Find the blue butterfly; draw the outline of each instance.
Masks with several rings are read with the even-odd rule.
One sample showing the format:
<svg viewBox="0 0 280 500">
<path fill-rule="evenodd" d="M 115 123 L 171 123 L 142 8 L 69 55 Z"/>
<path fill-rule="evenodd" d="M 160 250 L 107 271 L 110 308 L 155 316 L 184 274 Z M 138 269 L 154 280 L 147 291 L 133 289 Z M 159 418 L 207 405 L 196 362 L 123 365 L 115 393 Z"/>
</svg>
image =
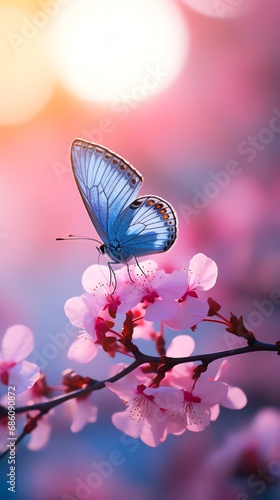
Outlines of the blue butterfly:
<svg viewBox="0 0 280 500">
<path fill-rule="evenodd" d="M 71 148 L 71 161 L 75 179 L 84 203 L 93 224 L 103 243 L 99 248 L 100 253 L 108 255 L 112 260 L 111 264 L 116 263 L 127 263 L 131 259 L 146 255 L 167 251 L 174 244 L 177 234 L 177 220 L 175 212 L 171 205 L 157 196 L 148 196 L 136 197 L 143 183 L 143 176 L 125 160 L 105 147 L 80 139 L 74 139 Z"/>
</svg>

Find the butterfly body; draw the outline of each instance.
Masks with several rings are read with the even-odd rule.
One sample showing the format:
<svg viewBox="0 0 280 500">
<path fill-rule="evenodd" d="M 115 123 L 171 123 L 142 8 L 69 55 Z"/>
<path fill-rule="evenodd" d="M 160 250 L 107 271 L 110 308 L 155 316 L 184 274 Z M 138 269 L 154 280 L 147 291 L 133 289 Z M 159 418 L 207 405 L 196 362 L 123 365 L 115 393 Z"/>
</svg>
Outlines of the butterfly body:
<svg viewBox="0 0 280 500">
<path fill-rule="evenodd" d="M 71 161 L 76 182 L 83 200 L 92 222 L 103 243 L 99 249 L 100 253 L 107 253 L 114 263 L 126 263 L 131 259 L 155 253 L 165 252 L 172 246 L 175 241 L 177 233 L 177 221 L 175 212 L 171 205 L 157 196 L 148 196 L 136 197 L 143 183 L 143 176 L 124 159 L 100 145 L 91 143 L 80 139 L 74 139 L 71 148 Z"/>
</svg>

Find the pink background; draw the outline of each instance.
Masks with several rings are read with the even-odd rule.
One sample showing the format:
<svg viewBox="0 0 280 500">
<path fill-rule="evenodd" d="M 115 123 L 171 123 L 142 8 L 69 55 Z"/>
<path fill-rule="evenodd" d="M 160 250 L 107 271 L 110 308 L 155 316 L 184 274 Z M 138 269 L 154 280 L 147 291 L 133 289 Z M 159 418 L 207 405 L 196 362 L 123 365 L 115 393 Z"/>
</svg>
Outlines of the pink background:
<svg viewBox="0 0 280 500">
<path fill-rule="evenodd" d="M 242 316 L 260 341 L 274 342 L 279 339 L 279 305 L 272 302 L 272 295 L 280 289 L 280 169 L 280 125 L 279 4 L 272 0 L 264 2 L 256 0 L 255 7 L 241 17 L 222 19 L 199 14 L 182 1 L 174 1 L 189 31 L 189 54 L 178 77 L 167 89 L 142 101 L 124 118 L 112 111 L 109 104 L 86 101 L 74 96 L 57 81 L 47 103 L 39 113 L 23 123 L 1 127 L 0 180 L 0 263 L 1 269 L 0 334 L 13 323 L 24 323 L 34 331 L 36 351 L 32 359 L 43 367 L 50 385 L 59 385 L 62 370 L 70 366 L 83 374 L 98 378 L 106 377 L 109 361 L 104 354 L 89 365 L 73 365 L 67 358 L 67 348 L 47 351 L 46 344 L 53 344 L 52 336 L 65 331 L 67 321 L 63 309 L 66 299 L 82 292 L 81 275 L 88 265 L 97 262 L 98 254 L 92 242 L 56 242 L 56 237 L 70 233 L 96 237 L 72 176 L 69 163 L 69 147 L 74 137 L 96 140 L 98 132 L 101 143 L 126 158 L 144 175 L 145 181 L 141 194 L 153 193 L 169 200 L 177 211 L 180 229 L 177 243 L 171 251 L 155 259 L 168 270 L 184 266 L 195 253 L 202 252 L 215 260 L 219 269 L 218 283 L 210 295 L 222 303 L 224 315 L 233 312 Z M 229 436 L 243 428 L 260 408 L 267 406 L 279 408 L 279 358 L 273 353 L 257 353 L 231 359 L 225 380 L 244 389 L 249 399 L 247 407 L 239 412 L 223 410 L 219 419 L 201 434 L 187 432 L 181 437 L 170 436 L 159 449 L 150 449 L 140 442 L 136 445 L 121 440 L 121 435 L 110 423 L 111 412 L 121 409 L 121 403 L 110 393 L 97 394 L 92 400 L 99 403 L 99 420 L 76 435 L 69 432 L 69 420 L 60 410 L 53 420 L 54 428 L 49 445 L 43 450 L 30 453 L 22 442 L 17 451 L 17 486 L 22 498 L 58 499 L 67 493 L 75 498 L 76 476 L 83 480 L 94 470 L 92 462 L 108 461 L 112 450 L 120 450 L 124 459 L 88 498 L 110 500 L 116 498 L 151 500 L 155 498 L 182 500 L 196 497 L 191 495 L 194 474 L 204 460 L 225 443 Z M 207 476 L 196 499 L 244 498 L 238 494 L 246 492 L 245 498 L 256 498 L 257 489 L 247 481 L 259 464 L 244 469 L 241 458 L 227 474 L 216 479 L 216 489 L 212 496 L 208 488 L 211 481 Z M 223 332 L 222 327 L 203 324 L 195 331 L 196 352 L 207 352 L 243 345 Z M 222 179 L 228 185 L 209 187 L 215 172 L 225 172 L 229 161 L 237 161 L 240 172 Z M 30 16 L 39 9 L 37 1 L 2 1 L 0 5 L 18 6 Z M 279 499 L 279 485 L 275 479 L 261 494 L 260 498 Z M 204 208 L 197 209 L 197 192 L 207 194 Z M 256 137 L 262 148 L 248 151 L 250 136 Z M 109 130 L 101 134 L 100 125 L 103 119 L 111 119 Z M 153 351 L 144 340 L 139 346 L 148 353 Z M 273 116 L 279 131 L 270 131 Z M 174 333 L 167 331 L 168 343 Z M 259 310 L 264 300 L 267 308 Z M 196 212 L 191 214 L 190 207 L 196 207 Z"/>
</svg>

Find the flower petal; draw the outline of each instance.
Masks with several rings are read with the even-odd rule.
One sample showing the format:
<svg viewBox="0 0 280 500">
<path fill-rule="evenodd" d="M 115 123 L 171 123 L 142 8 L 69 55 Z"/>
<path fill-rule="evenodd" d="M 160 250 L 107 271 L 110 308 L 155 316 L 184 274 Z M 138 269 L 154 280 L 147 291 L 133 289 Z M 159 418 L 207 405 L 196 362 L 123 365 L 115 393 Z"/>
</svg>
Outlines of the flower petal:
<svg viewBox="0 0 280 500">
<path fill-rule="evenodd" d="M 17 394 L 19 394 L 31 388 L 40 377 L 40 371 L 39 367 L 35 364 L 25 360 L 23 360 L 15 365 L 14 367 L 9 370 L 9 385 L 13 385 L 16 386 L 16 390 Z"/>
<path fill-rule="evenodd" d="M 196 291 L 203 290 L 208 290 L 214 286 L 216 282 L 218 273 L 218 269 L 216 263 L 211 259 L 202 253 L 198 253 L 190 260 L 189 267 L 188 276 L 189 284 L 189 288 L 193 290 L 194 288 Z"/>
<path fill-rule="evenodd" d="M 209 307 L 206 301 L 189 296 L 187 296 L 186 300 L 181 303 L 177 303 L 177 310 L 176 314 L 172 319 L 163 321 L 171 328 L 177 330 L 183 330 L 191 327 L 197 324 L 204 319 L 207 315 Z"/>
<path fill-rule="evenodd" d="M 216 403 L 218 404 L 213 405 L 210 407 L 211 415 L 211 421 L 215 421 L 218 417 L 220 413 L 220 404 Z"/>
<path fill-rule="evenodd" d="M 26 447 L 30 450 L 35 451 L 45 447 L 49 440 L 50 435 L 51 431 L 51 425 L 49 422 L 48 416 L 42 416 L 39 421 L 36 428 L 32 431 L 30 439 Z"/>
<path fill-rule="evenodd" d="M 98 352 L 98 348 L 90 335 L 86 335 L 76 339 L 70 347 L 67 354 L 67 357 L 72 360 L 82 363 L 88 363 L 96 356 Z"/>
<path fill-rule="evenodd" d="M 183 357 L 190 356 L 192 353 L 194 349 L 195 345 L 193 338 L 187 335 L 179 335 L 175 337 L 174 337 L 171 342 L 165 354 L 169 357 Z"/>
<path fill-rule="evenodd" d="M 67 300 L 64 307 L 65 313 L 73 325 L 78 327 L 83 328 L 94 337 L 95 333 L 95 327 L 96 319 L 100 310 L 99 304 L 95 301 L 93 297 L 88 294 L 85 294 L 79 297 L 73 297 Z"/>
<path fill-rule="evenodd" d="M 2 348 L 3 358 L 7 360 L 15 361 L 16 362 L 21 361 L 27 357 L 32 351 L 34 347 L 34 339 L 32 331 L 24 325 L 14 325 L 7 329 L 2 341 Z"/>
<path fill-rule="evenodd" d="M 137 422 L 130 419 L 128 414 L 126 410 L 122 412 L 117 412 L 112 415 L 112 422 L 115 427 L 123 432 L 128 435 L 134 438 L 138 438 L 140 436 L 141 428 L 140 424 Z"/>
<path fill-rule="evenodd" d="M 108 266 L 94 264 L 88 267 L 84 272 L 82 276 L 82 285 L 85 290 L 89 293 L 93 293 L 99 285 L 103 283 L 108 285 L 110 282 L 110 272 Z"/>
<path fill-rule="evenodd" d="M 158 299 L 153 303 L 148 306 L 145 316 L 146 321 L 160 321 L 171 320 L 175 316 L 178 309 L 177 301 L 169 300 L 162 300 Z"/>
<path fill-rule="evenodd" d="M 227 408 L 232 409 L 241 409 L 245 407 L 247 403 L 247 399 L 246 395 L 239 387 L 235 387 L 229 386 L 228 389 L 228 393 L 225 399 L 224 399 L 219 403 L 221 404 Z"/>
<path fill-rule="evenodd" d="M 70 428 L 72 432 L 76 433 L 83 429 L 83 428 L 88 422 L 93 423 L 97 420 L 97 415 L 98 411 L 97 407 L 91 404 L 87 397 L 82 399 L 75 399 L 76 404 L 74 408 L 73 414 L 73 418 L 72 423 Z"/>
<path fill-rule="evenodd" d="M 194 390 L 193 394 L 200 397 L 203 402 L 210 405 L 213 405 L 220 402 L 226 398 L 228 391 L 228 387 L 226 383 L 208 380 L 204 380 L 200 378 L 197 382 Z"/>
<path fill-rule="evenodd" d="M 155 283 L 155 289 L 161 298 L 168 300 L 174 300 L 180 298 L 186 291 L 188 286 L 188 282 L 185 273 L 179 270 L 176 270 L 170 274 L 165 273 L 161 270 L 157 272 Z"/>
</svg>

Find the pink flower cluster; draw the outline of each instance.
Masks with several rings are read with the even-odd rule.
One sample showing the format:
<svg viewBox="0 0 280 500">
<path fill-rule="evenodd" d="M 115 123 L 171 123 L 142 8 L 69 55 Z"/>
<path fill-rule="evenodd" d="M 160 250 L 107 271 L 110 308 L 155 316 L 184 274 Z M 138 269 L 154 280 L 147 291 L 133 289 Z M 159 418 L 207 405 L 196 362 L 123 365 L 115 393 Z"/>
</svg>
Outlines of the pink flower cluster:
<svg viewBox="0 0 280 500">
<path fill-rule="evenodd" d="M 65 305 L 65 312 L 72 324 L 80 328 L 82 332 L 70 347 L 68 354 L 70 359 L 84 363 L 91 361 L 98 353 L 98 344 L 102 343 L 104 336 L 114 324 L 116 315 L 120 316 L 131 310 L 141 314 L 141 319 L 136 326 L 134 337 L 151 338 L 151 333 L 153 333 L 152 322 L 162 322 L 174 330 L 184 330 L 197 324 L 206 317 L 209 307 L 205 298 L 199 298 L 198 294 L 213 287 L 217 278 L 217 266 L 213 260 L 200 253 L 194 256 L 190 261 L 187 269 L 176 270 L 169 274 L 162 269 L 158 269 L 156 262 L 149 260 L 141 262 L 140 266 L 130 266 L 128 271 L 126 267 L 115 272 L 116 284 L 108 281 L 108 270 L 107 266 L 92 265 L 83 273 L 82 282 L 85 293 L 78 297 L 74 297 L 68 300 Z"/>
<path fill-rule="evenodd" d="M 165 441 L 168 434 L 180 435 L 187 430 L 198 432 L 203 430 L 214 420 L 218 418 L 220 405 L 233 409 L 241 409 L 246 405 L 247 399 L 242 390 L 236 387 L 229 386 L 225 383 L 218 381 L 221 369 L 214 379 L 209 379 L 203 374 L 195 381 L 193 377 L 194 363 L 177 365 L 167 372 L 159 387 L 150 387 L 152 382 L 152 376 L 143 372 L 140 368 L 114 383 L 105 383 L 112 392 L 116 393 L 126 406 L 124 411 L 113 414 L 112 421 L 117 428 L 132 437 L 139 438 L 146 444 L 154 447 Z M 168 357 L 179 357 L 191 355 L 194 347 L 194 342 L 192 338 L 186 335 L 180 335 L 173 339 L 166 353 Z M 111 375 L 123 369 L 125 365 L 115 365 L 112 369 Z"/>
<path fill-rule="evenodd" d="M 110 378 L 106 384 L 107 388 L 118 396 L 126 406 L 125 410 L 113 414 L 112 421 L 116 427 L 133 438 L 139 438 L 149 446 L 156 446 L 165 441 L 168 434 L 180 435 L 187 430 L 200 432 L 219 416 L 220 405 L 233 409 L 243 408 L 248 400 L 241 389 L 230 386 L 219 380 L 227 362 L 222 362 L 217 374 L 212 380 L 206 375 L 203 365 L 197 366 L 192 362 L 176 363 L 176 358 L 189 357 L 194 349 L 194 340 L 186 334 L 174 337 L 169 347 L 165 351 L 164 324 L 173 330 L 184 330 L 194 327 L 208 315 L 209 305 L 202 293 L 214 286 L 217 278 L 217 267 L 214 261 L 202 254 L 197 254 L 190 261 L 187 269 L 176 270 L 169 274 L 158 268 L 154 261 L 147 260 L 136 266 L 124 267 L 116 272 L 114 284 L 108 281 L 108 267 L 94 265 L 88 268 L 83 275 L 82 281 L 85 292 L 79 297 L 73 297 L 66 302 L 65 311 L 70 321 L 82 330 L 68 351 L 68 358 L 87 364 L 97 355 L 101 347 L 112 356 L 117 352 L 137 358 L 141 354 L 134 342 L 138 338 L 154 340 L 160 357 L 153 363 L 146 362 L 132 371 L 112 382 L 111 378 L 121 373 L 128 365 L 118 364 L 111 367 Z M 40 415 L 40 404 L 49 402 L 53 392 L 59 390 L 48 386 L 44 375 L 40 374 L 39 367 L 25 359 L 33 349 L 34 341 L 32 332 L 21 324 L 8 329 L 2 340 L 2 353 L 0 357 L 0 379 L 2 383 L 16 386 L 17 405 L 23 406 L 38 405 L 27 412 L 25 408 L 17 424 L 32 434 L 28 444 L 29 449 L 35 450 L 45 446 L 50 436 L 52 414 L 58 410 L 53 408 L 45 414 Z M 63 412 L 71 416 L 71 432 L 79 432 L 87 422 L 96 422 L 98 409 L 90 403 L 90 391 L 75 395 L 60 405 Z M 63 372 L 62 379 L 65 393 L 87 388 L 94 382 L 88 377 L 84 377 L 69 369 Z M 165 364 L 166 358 L 175 361 L 172 369 Z M 0 433 L 5 432 L 6 421 L 1 420 Z M 161 324 L 160 332 L 155 331 L 154 322 Z M 117 332 L 116 324 L 123 324 L 121 332 Z M 3 406 L 7 406 L 7 395 L 1 402 Z"/>
<path fill-rule="evenodd" d="M 91 361 L 98 353 L 98 344 L 113 355 L 117 351 L 124 352 L 122 343 L 118 343 L 120 335 L 113 330 L 117 318 L 125 319 L 125 313 L 131 310 L 133 338 L 155 339 L 157 334 L 152 323 L 159 322 L 175 330 L 184 330 L 195 326 L 207 316 L 209 306 L 205 298 L 199 297 L 200 293 L 213 287 L 217 278 L 217 267 L 214 261 L 202 254 L 197 254 L 190 261 L 187 269 L 176 270 L 169 274 L 158 268 L 156 262 L 148 260 L 137 266 L 124 267 L 116 272 L 116 284 L 108 281 L 108 269 L 104 266 L 92 265 L 85 272 L 81 281 L 86 292 L 79 297 L 73 297 L 65 303 L 65 312 L 71 322 L 81 329 L 81 333 L 71 346 L 67 354 L 70 359 L 84 363 Z M 139 367 L 115 383 L 107 382 L 106 386 L 120 397 L 126 406 L 126 411 L 115 413 L 112 418 L 113 424 L 119 429 L 134 438 L 140 437 L 148 446 L 156 446 L 163 442 L 170 433 L 179 435 L 188 430 L 201 431 L 218 417 L 220 405 L 235 409 L 241 409 L 247 402 L 245 394 L 238 388 L 233 388 L 218 380 L 224 363 L 215 378 L 211 380 L 204 374 L 198 378 L 194 376 L 195 365 L 191 362 L 175 366 L 167 372 L 159 384 L 154 382 L 156 374 L 147 366 Z M 174 338 L 166 353 L 168 357 L 189 357 L 194 348 L 194 340 L 186 335 L 180 335 Z M 123 370 L 126 365 L 120 364 L 112 367 L 110 377 Z"/>
</svg>

